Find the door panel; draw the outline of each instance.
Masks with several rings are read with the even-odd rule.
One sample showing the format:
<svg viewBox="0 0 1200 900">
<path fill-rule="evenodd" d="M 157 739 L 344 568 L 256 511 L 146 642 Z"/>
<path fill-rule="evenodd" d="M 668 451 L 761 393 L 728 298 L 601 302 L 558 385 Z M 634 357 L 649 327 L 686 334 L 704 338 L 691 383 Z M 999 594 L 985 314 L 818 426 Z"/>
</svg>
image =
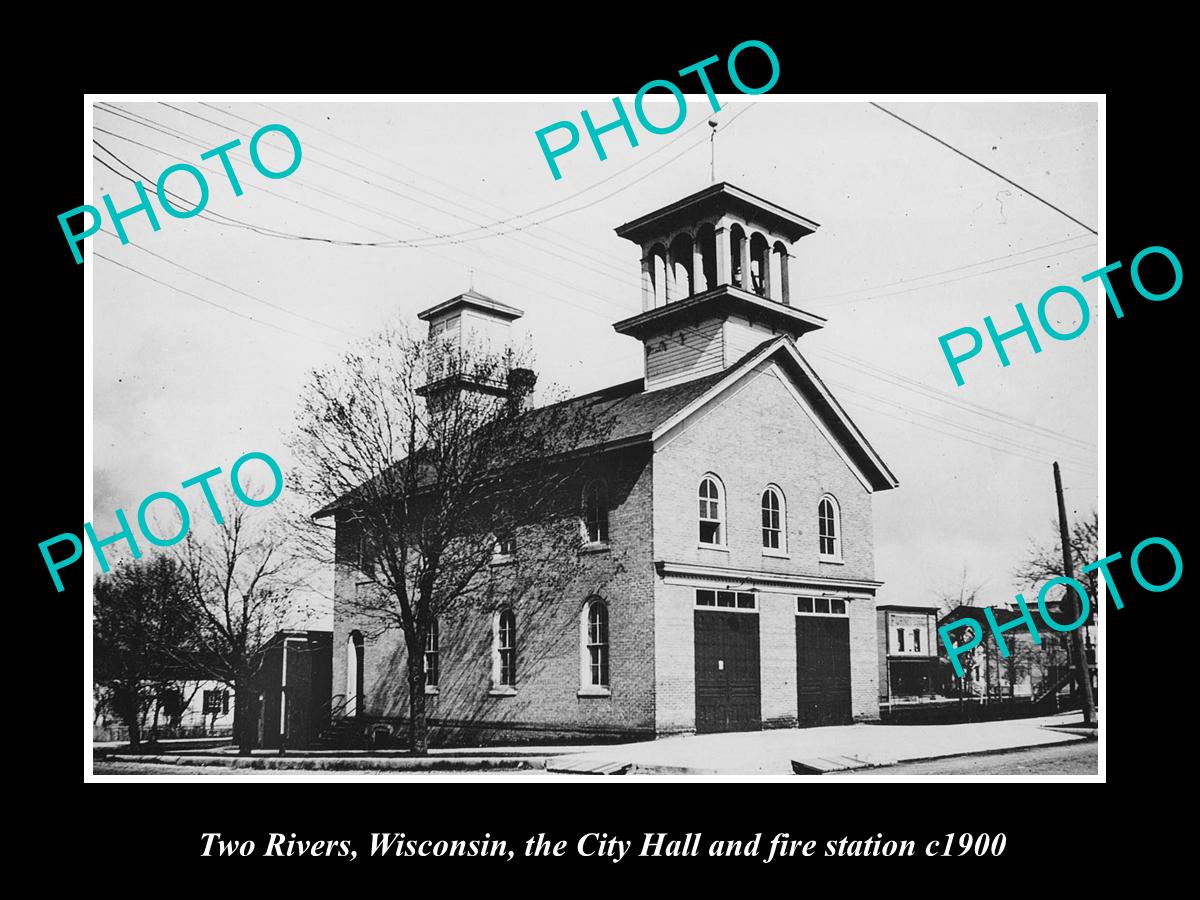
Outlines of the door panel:
<svg viewBox="0 0 1200 900">
<path fill-rule="evenodd" d="M 852 720 L 850 684 L 849 619 L 837 616 L 801 616 L 796 617 L 798 724 L 802 727 L 849 724 Z"/>
<path fill-rule="evenodd" d="M 694 616 L 695 638 L 695 671 L 696 729 L 698 733 L 756 730 L 761 729 L 759 616 L 755 613 L 740 613 L 696 610 Z"/>
</svg>

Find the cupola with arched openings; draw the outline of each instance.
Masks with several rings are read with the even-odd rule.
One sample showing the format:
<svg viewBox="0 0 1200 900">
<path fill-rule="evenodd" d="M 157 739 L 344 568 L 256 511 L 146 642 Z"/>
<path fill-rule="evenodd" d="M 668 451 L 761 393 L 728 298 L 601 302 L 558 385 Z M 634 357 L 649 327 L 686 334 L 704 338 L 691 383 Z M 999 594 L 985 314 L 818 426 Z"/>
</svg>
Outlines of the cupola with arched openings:
<svg viewBox="0 0 1200 900">
<path fill-rule="evenodd" d="M 819 224 L 723 181 L 618 227 L 615 232 L 641 248 L 642 313 L 615 323 L 616 331 L 640 339 L 644 345 L 646 390 L 668 386 L 718 371 L 732 364 L 764 340 L 783 333 L 795 338 L 823 326 L 826 320 L 793 305 L 791 264 L 795 242 L 817 230 Z"/>
</svg>

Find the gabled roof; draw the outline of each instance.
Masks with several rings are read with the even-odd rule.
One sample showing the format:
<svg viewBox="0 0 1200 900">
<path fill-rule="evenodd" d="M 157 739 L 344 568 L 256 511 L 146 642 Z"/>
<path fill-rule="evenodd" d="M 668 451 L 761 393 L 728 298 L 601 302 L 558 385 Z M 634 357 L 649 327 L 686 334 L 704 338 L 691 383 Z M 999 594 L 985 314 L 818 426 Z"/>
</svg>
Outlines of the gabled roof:
<svg viewBox="0 0 1200 900">
<path fill-rule="evenodd" d="M 787 336 L 782 335 L 766 340 L 724 370 L 686 382 L 647 392 L 641 378 L 526 412 L 531 427 L 536 428 L 538 418 L 579 410 L 600 421 L 602 436 L 575 446 L 566 441 L 552 450 L 557 454 L 566 455 L 658 440 L 768 361 L 778 361 L 790 374 L 795 395 L 868 490 L 887 490 L 898 486 L 898 481 Z M 331 515 L 351 497 L 353 491 L 315 513 L 316 518 Z"/>
<path fill-rule="evenodd" d="M 484 311 L 496 317 L 510 321 L 523 317 L 524 311 L 503 303 L 473 290 L 469 290 L 461 294 L 434 305 L 418 313 L 417 317 L 422 320 L 427 320 L 463 307 L 470 307 Z"/>
<path fill-rule="evenodd" d="M 869 491 L 897 488 L 899 482 L 803 356 L 789 337 L 781 335 L 761 344 L 732 366 L 720 373 L 720 377 L 702 393 L 656 427 L 653 437 L 658 440 L 755 369 L 770 361 L 780 362 L 791 374 L 791 383 L 796 397 Z"/>
<path fill-rule="evenodd" d="M 691 224 L 705 217 L 729 211 L 746 218 L 762 222 L 774 232 L 793 242 L 806 235 L 813 233 L 820 227 L 818 223 L 727 182 L 720 182 L 706 187 L 686 197 L 623 224 L 615 229 L 618 236 L 640 243 L 648 238 Z"/>
</svg>

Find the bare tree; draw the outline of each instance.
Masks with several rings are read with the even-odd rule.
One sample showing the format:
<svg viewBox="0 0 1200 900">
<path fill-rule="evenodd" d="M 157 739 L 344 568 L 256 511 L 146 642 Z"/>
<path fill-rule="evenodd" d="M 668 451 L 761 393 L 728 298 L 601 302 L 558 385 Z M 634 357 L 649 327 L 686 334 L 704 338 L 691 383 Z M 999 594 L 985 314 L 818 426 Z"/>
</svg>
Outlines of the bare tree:
<svg viewBox="0 0 1200 900">
<path fill-rule="evenodd" d="M 427 753 L 424 653 L 433 622 L 447 612 L 504 598 L 511 601 L 528 590 L 568 577 L 583 538 L 578 523 L 578 493 L 573 491 L 582 460 L 574 449 L 599 442 L 606 426 L 580 404 L 556 403 L 532 411 L 526 406 L 536 379 L 522 352 L 413 338 L 399 321 L 351 350 L 336 366 L 314 372 L 301 398 L 296 432 L 290 443 L 300 467 L 292 483 L 311 502 L 308 535 L 310 552 L 336 565 L 351 565 L 372 587 L 339 599 L 374 636 L 399 628 L 406 648 L 411 751 Z M 489 577 L 489 563 L 499 554 L 512 561 L 499 577 Z M 336 522 L 338 550 L 330 539 L 329 518 Z"/>
<path fill-rule="evenodd" d="M 286 537 L 270 513 L 251 510 L 226 493 L 222 519 L 206 536 L 194 528 L 178 548 L 177 557 L 183 570 L 193 653 L 188 653 L 188 661 L 234 690 L 234 738 L 241 754 L 248 754 L 253 744 L 252 707 L 252 684 L 263 663 L 265 644 L 280 630 L 302 618 L 306 611 L 294 602 L 300 584 L 293 575 Z"/>
<path fill-rule="evenodd" d="M 1049 580 L 1063 575 L 1063 563 L 1059 525 L 1056 519 L 1051 521 L 1051 536 L 1041 543 L 1030 538 L 1028 554 L 1014 570 L 1014 576 L 1024 585 L 1032 590 Z M 1075 578 L 1085 585 L 1094 606 L 1097 601 L 1099 572 L 1096 568 L 1083 574 L 1078 570 L 1099 558 L 1098 527 L 1098 513 L 1093 510 L 1090 516 L 1078 519 L 1071 525 L 1070 538 L 1071 552 L 1076 568 Z"/>
<path fill-rule="evenodd" d="M 1027 556 L 1014 568 L 1014 576 L 1032 595 L 1046 582 L 1064 574 L 1059 522 L 1055 519 L 1050 522 L 1050 536 L 1042 542 L 1030 539 Z M 1081 572 L 1082 567 L 1100 557 L 1098 534 L 1098 514 L 1094 509 L 1090 515 L 1075 520 L 1070 527 L 1070 550 L 1075 563 L 1075 579 L 1083 584 L 1090 598 L 1091 606 L 1088 622 L 1094 623 L 1098 601 L 1099 571 Z M 1071 668 L 1071 654 L 1068 634 L 1052 632 L 1043 635 L 1042 651 L 1039 660 L 1042 666 L 1042 685 L 1057 683 Z M 1061 599 L 1070 588 L 1063 585 L 1057 591 L 1057 597 Z"/>
<path fill-rule="evenodd" d="M 982 608 L 987 605 L 982 595 L 987 582 L 977 582 L 970 578 L 967 568 L 963 566 L 958 579 L 954 582 L 944 583 L 933 588 L 933 595 L 938 602 L 938 622 L 961 607 L 978 607 L 980 611 L 975 617 L 979 624 L 959 627 L 947 635 L 955 648 L 971 642 L 977 633 L 985 627 Z M 983 682 L 986 689 L 989 660 L 986 654 L 986 645 L 981 641 L 979 645 L 957 657 L 965 675 L 958 677 L 947 658 L 939 655 L 939 667 L 943 670 L 938 680 L 947 685 L 956 682 L 960 698 L 964 692 L 974 692 L 974 688 L 967 691 L 967 686 Z"/>
<path fill-rule="evenodd" d="M 987 582 L 977 582 L 970 578 L 965 565 L 961 571 L 959 579 L 955 582 L 934 587 L 933 593 L 939 604 L 938 615 L 940 619 L 961 606 L 977 607 L 981 608 L 986 605 L 982 595 Z"/>
<path fill-rule="evenodd" d="M 141 742 L 141 724 L 146 712 L 170 683 L 177 656 L 164 649 L 170 646 L 177 653 L 185 653 L 189 645 L 185 597 L 185 576 L 179 565 L 169 556 L 157 555 L 152 558 L 123 562 L 110 573 L 96 578 L 93 591 L 94 679 L 106 694 L 103 700 L 127 727 L 131 749 L 139 750 Z"/>
</svg>

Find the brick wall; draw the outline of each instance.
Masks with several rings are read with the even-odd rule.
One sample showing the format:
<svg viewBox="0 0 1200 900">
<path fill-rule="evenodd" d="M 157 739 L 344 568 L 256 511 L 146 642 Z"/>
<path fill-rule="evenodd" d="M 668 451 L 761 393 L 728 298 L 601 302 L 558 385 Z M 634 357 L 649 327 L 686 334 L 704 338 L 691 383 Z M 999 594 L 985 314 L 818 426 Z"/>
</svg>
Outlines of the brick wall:
<svg viewBox="0 0 1200 900">
<path fill-rule="evenodd" d="M 878 609 L 876 618 L 877 626 L 877 652 L 878 666 L 877 673 L 880 703 L 889 701 L 887 668 L 888 662 L 888 648 L 887 617 L 884 611 Z"/>
<path fill-rule="evenodd" d="M 651 471 L 648 447 L 614 452 L 594 461 L 563 507 L 575 511 L 583 480 L 599 475 L 607 480 L 609 505 L 609 550 L 581 554 L 577 560 L 564 560 L 558 583 L 548 588 L 538 584 L 516 589 L 521 564 L 490 567 L 477 584 L 486 583 L 486 600 L 444 615 L 439 620 L 440 676 L 437 693 L 426 696 L 431 741 L 437 745 L 648 736 L 654 728 L 653 573 L 650 556 L 650 519 Z M 401 632 L 392 631 L 364 643 L 365 712 L 373 723 L 386 724 L 403 737 L 408 715 L 407 652 Z M 581 613 L 587 598 L 597 595 L 609 604 L 610 692 L 608 697 L 578 696 L 582 685 Z M 505 603 L 513 606 L 517 628 L 517 687 L 513 696 L 498 696 L 493 691 L 493 616 Z M 366 632 L 344 601 L 335 603 L 334 694 L 344 693 L 347 637 L 355 626 Z M 534 543 L 541 528 L 517 530 L 518 557 L 539 552 Z M 337 577 L 338 598 L 349 598 L 356 589 L 354 573 L 348 568 Z M 578 528 L 574 512 L 557 523 L 562 528 Z"/>
<path fill-rule="evenodd" d="M 858 597 L 847 603 L 850 625 L 851 689 L 851 707 L 855 721 L 877 721 L 879 717 L 879 701 L 878 638 L 876 604 L 874 598 Z"/>
<path fill-rule="evenodd" d="M 775 374 L 767 371 L 742 382 L 716 406 L 690 420 L 681 432 L 668 436 L 655 455 L 655 538 L 657 559 L 854 579 L 874 579 L 871 496 L 794 399 Z M 725 487 L 728 552 L 698 548 L 697 491 L 701 477 L 710 470 L 719 476 Z M 761 493 L 769 482 L 780 486 L 786 502 L 787 560 L 763 556 L 761 542 Z M 844 564 L 819 561 L 817 508 L 820 497 L 828 491 L 840 504 Z"/>
<path fill-rule="evenodd" d="M 655 730 L 658 735 L 692 732 L 695 728 L 695 661 L 694 628 L 695 588 L 666 584 L 659 580 L 654 591 L 654 612 L 655 644 L 653 648 L 655 679 Z"/>
<path fill-rule="evenodd" d="M 654 557 L 662 560 L 769 572 L 870 580 L 874 578 L 871 495 L 780 380 L 789 377 L 771 367 L 747 377 L 716 404 L 692 417 L 680 430 L 661 439 L 654 458 Z M 691 620 L 695 588 L 660 583 L 656 590 L 658 732 L 665 733 L 694 728 L 694 650 Z M 761 594 L 763 722 L 780 725 L 794 724 L 796 711 L 794 593 Z M 873 599 L 865 595 L 849 599 L 852 707 L 856 720 L 878 718 L 877 626 Z M 724 493 L 726 550 L 699 547 L 696 494 L 701 478 L 710 471 L 720 477 Z M 780 487 L 786 503 L 786 558 L 763 555 L 761 535 L 761 493 L 769 483 Z M 823 493 L 833 494 L 841 508 L 842 565 L 819 560 L 817 505 Z"/>
<path fill-rule="evenodd" d="M 796 600 L 794 594 L 767 593 L 759 592 L 762 719 L 764 728 L 797 727 Z"/>
</svg>

